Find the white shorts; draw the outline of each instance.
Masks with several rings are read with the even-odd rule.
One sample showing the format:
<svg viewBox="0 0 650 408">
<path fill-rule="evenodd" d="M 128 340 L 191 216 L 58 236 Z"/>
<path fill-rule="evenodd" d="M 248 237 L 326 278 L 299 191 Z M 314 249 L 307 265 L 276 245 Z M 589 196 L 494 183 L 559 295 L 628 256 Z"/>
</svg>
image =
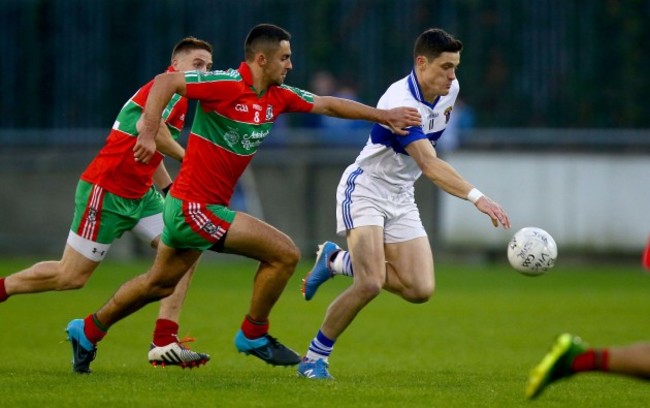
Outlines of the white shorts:
<svg viewBox="0 0 650 408">
<path fill-rule="evenodd" d="M 419 211 L 415 203 L 413 186 L 394 186 L 382 180 L 369 176 L 354 163 L 345 170 L 340 180 L 336 193 L 337 203 L 336 215 L 337 219 L 337 235 L 345 236 L 347 230 L 363 226 L 381 226 L 384 230 L 384 243 L 399 243 L 427 235 L 420 218 Z"/>
<path fill-rule="evenodd" d="M 96 242 L 82 237 L 71 230 L 68 237 L 67 244 L 75 250 L 91 261 L 100 262 L 104 259 L 112 244 L 105 244 Z M 162 234 L 163 225 L 162 212 L 140 219 L 131 232 L 140 239 L 147 243 L 151 243 L 154 239 Z"/>
</svg>

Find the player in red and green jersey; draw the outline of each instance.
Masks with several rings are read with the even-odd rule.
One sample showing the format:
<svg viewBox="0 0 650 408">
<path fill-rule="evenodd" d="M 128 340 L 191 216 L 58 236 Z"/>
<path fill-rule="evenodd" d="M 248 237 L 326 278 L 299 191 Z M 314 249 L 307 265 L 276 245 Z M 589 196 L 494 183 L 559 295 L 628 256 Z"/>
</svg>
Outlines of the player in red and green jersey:
<svg viewBox="0 0 650 408">
<path fill-rule="evenodd" d="M 557 337 L 549 350 L 531 371 L 526 385 L 525 394 L 528 399 L 538 398 L 547 387 L 561 380 L 567 379 L 582 373 L 598 372 L 606 374 L 611 374 L 644 380 L 650 380 L 650 341 L 643 341 L 617 346 L 597 347 L 591 347 L 579 337 L 568 333 L 563 333 Z"/>
<path fill-rule="evenodd" d="M 59 261 L 41 262 L 0 280 L 0 303 L 11 295 L 82 288 L 109 251 L 112 242 L 126 231 L 130 231 L 154 247 L 158 245 L 163 227 L 162 215 L 163 199 L 153 186 L 154 184 L 165 193 L 171 185 L 171 179 L 163 163 L 163 153 L 181 161 L 185 151 L 176 141 L 185 121 L 188 107 L 187 99 L 179 95 L 174 95 L 159 118 L 162 124 L 156 136 L 156 153 L 147 165 L 134 161 L 133 150 L 138 134 L 138 123 L 153 83 L 153 79 L 137 91 L 121 109 L 104 145 L 80 177 L 75 194 L 75 212 L 63 256 Z M 172 295 L 161 303 L 148 360 L 153 364 L 196 366 L 210 360 L 208 355 L 191 351 L 184 346 L 177 336 L 180 312 L 194 268 L 192 264 Z M 167 72 L 210 69 L 212 63 L 212 48 L 210 43 L 191 37 L 182 40 L 174 47 Z M 83 367 L 73 366 L 74 371 L 87 372 Z"/>
<path fill-rule="evenodd" d="M 134 148 L 134 158 L 144 164 L 149 163 L 155 150 L 155 137 L 159 128 L 159 115 L 175 93 L 199 101 L 181 170 L 165 202 L 164 218 L 165 226 L 154 264 L 148 272 L 124 284 L 100 310 L 82 319 L 71 320 L 73 345 L 85 348 L 81 354 L 74 353 L 74 359 L 80 364 L 89 364 L 94 359 L 97 342 L 101 340 L 109 327 L 148 303 L 168 296 L 187 268 L 196 262 L 203 250 L 211 249 L 245 256 L 260 261 L 254 281 L 250 308 L 234 340 L 238 351 L 255 356 L 273 365 L 294 365 L 300 363 L 300 356 L 268 334 L 270 312 L 293 273 L 300 256 L 299 250 L 288 236 L 266 223 L 247 214 L 229 209 L 228 205 L 236 182 L 269 132 L 277 116 L 286 112 L 307 112 L 351 119 L 362 119 L 387 125 L 398 134 L 406 134 L 404 127 L 420 125 L 420 115 L 412 108 L 377 109 L 349 100 L 326 96 L 319 96 L 284 85 L 285 76 L 292 69 L 289 33 L 277 26 L 262 23 L 249 32 L 245 42 L 245 61 L 235 70 L 208 72 L 167 73 L 157 76 L 143 114 L 144 127 Z"/>
</svg>

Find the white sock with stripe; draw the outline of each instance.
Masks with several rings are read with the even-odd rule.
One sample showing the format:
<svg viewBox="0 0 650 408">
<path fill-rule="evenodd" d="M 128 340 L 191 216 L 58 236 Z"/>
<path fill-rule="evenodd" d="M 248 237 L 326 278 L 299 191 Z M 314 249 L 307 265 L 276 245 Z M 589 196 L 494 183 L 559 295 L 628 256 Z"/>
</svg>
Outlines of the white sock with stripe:
<svg viewBox="0 0 650 408">
<path fill-rule="evenodd" d="M 339 250 L 336 254 L 333 261 L 331 263 L 331 268 L 333 273 L 339 275 L 350 276 L 350 277 L 354 276 L 349 252 L 344 250 Z"/>
<path fill-rule="evenodd" d="M 306 355 L 306 360 L 316 361 L 320 359 L 325 360 L 323 361 L 328 362 L 328 358 L 332 351 L 335 341 L 328 338 L 319 330 L 316 337 L 311 342 Z"/>
</svg>

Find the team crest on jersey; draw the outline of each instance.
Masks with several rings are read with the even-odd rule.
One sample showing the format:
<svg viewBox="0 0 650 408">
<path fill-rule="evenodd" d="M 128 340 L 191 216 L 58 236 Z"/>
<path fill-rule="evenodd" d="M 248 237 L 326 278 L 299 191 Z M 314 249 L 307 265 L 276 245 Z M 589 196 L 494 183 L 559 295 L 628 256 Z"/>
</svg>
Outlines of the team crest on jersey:
<svg viewBox="0 0 650 408">
<path fill-rule="evenodd" d="M 454 107 L 450 106 L 444 112 L 445 120 L 445 124 L 448 124 L 450 119 L 450 116 L 452 112 L 453 108 Z"/>
<path fill-rule="evenodd" d="M 273 108 L 271 104 L 270 103 L 267 107 L 265 118 L 266 121 L 270 121 L 272 120 L 274 116 L 273 112 Z"/>
<path fill-rule="evenodd" d="M 207 221 L 202 227 L 203 230 L 210 235 L 214 235 L 218 230 L 217 226 L 214 223 L 210 221 Z"/>
<path fill-rule="evenodd" d="M 239 134 L 238 133 L 235 129 L 231 129 L 226 132 L 223 134 L 224 139 L 231 147 L 235 145 L 239 142 L 240 138 Z"/>
<path fill-rule="evenodd" d="M 93 208 L 90 208 L 88 212 L 88 214 L 87 218 L 89 222 L 95 222 L 97 217 L 97 210 Z"/>
</svg>

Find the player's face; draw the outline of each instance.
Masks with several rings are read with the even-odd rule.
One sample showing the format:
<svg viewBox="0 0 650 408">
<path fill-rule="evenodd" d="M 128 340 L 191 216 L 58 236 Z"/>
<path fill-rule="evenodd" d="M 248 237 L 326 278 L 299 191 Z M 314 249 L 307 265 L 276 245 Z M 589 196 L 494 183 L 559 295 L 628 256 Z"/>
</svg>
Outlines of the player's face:
<svg viewBox="0 0 650 408">
<path fill-rule="evenodd" d="M 460 53 L 456 52 L 444 52 L 431 61 L 425 57 L 421 56 L 417 58 L 416 63 L 419 75 L 418 76 L 424 95 L 427 100 L 435 99 L 435 97 L 449 94 L 452 83 L 456 78 L 456 70 L 460 63 Z"/>
<path fill-rule="evenodd" d="M 289 41 L 281 41 L 278 48 L 273 52 L 266 56 L 266 63 L 264 66 L 264 72 L 269 84 L 279 85 L 283 84 L 288 73 L 292 69 L 290 44 Z"/>
<path fill-rule="evenodd" d="M 190 70 L 208 71 L 212 66 L 212 54 L 206 50 L 200 49 L 195 49 L 178 53 L 171 63 L 176 71 L 192 71 Z"/>
</svg>

